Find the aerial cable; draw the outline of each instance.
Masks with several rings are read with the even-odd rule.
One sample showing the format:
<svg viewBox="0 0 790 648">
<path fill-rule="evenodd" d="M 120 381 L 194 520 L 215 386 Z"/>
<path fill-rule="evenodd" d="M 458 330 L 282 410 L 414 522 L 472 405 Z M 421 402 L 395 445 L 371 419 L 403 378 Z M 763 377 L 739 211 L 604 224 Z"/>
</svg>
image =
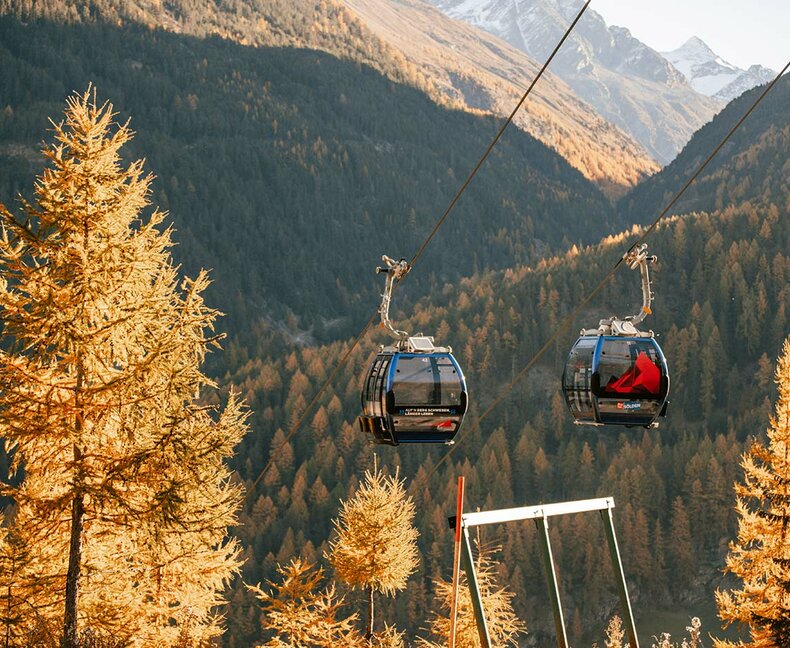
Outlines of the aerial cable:
<svg viewBox="0 0 790 648">
<path fill-rule="evenodd" d="M 569 36 L 592 0 L 587 0 L 570 25 L 524 93 L 519 101 L 497 133 L 485 152 L 455 195 L 429 235 L 418 250 L 409 265 L 413 266 L 444 222 L 459 200 L 502 136 L 553 59 Z"/>
<path fill-rule="evenodd" d="M 715 148 L 705 161 L 701 165 L 695 173 L 675 195 L 659 215 L 648 228 L 643 233 L 634 245 L 636 247 L 643 243 L 646 237 L 652 233 L 660 221 L 676 203 L 682 195 L 696 179 L 748 117 L 784 74 L 790 66 L 790 60 L 763 91 L 750 107 Z M 618 262 L 618 266 L 625 257 Z"/>
<path fill-rule="evenodd" d="M 413 267 L 435 235 L 444 223 L 506 130 L 549 65 L 579 21 L 592 0 L 587 0 L 567 29 L 504 123 L 500 128 L 482 156 L 452 199 L 449 204 L 409 263 L 409 269 Z M 274 458 L 302 426 L 307 416 L 342 368 L 346 365 L 351 355 L 369 330 L 380 312 L 376 311 L 370 318 L 330 375 L 325 381 L 289 431 L 280 447 L 270 452 L 269 460 L 248 490 L 242 503 L 242 507 L 246 504 L 263 478 L 274 463 Z M 406 279 L 407 272 L 401 280 Z"/>
<path fill-rule="evenodd" d="M 602 289 L 615 273 L 628 256 L 630 252 L 642 244 L 647 237 L 655 230 L 659 223 L 712 160 L 790 67 L 790 60 L 766 87 L 749 108 L 730 130 L 678 192 L 674 196 L 658 216 L 626 253 L 621 256 L 605 276 L 593 289 L 555 328 L 553 333 L 527 364 L 477 418 L 477 428 L 509 394 L 512 389 L 519 383 L 557 339 L 562 332 L 567 329 L 581 312 Z M 415 491 L 429 482 L 431 478 L 448 458 L 472 428 L 467 427 L 459 436 L 456 441 L 426 475 L 419 481 L 412 484 Z"/>
</svg>

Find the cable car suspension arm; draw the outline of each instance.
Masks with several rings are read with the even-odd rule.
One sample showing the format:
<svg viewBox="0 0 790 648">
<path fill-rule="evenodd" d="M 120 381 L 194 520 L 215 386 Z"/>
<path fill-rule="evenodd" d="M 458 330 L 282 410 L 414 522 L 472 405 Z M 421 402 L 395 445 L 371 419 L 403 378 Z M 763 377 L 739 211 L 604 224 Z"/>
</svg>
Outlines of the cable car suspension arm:
<svg viewBox="0 0 790 648">
<path fill-rule="evenodd" d="M 651 306 L 654 295 L 651 289 L 651 284 L 649 275 L 648 262 L 652 263 L 657 261 L 657 257 L 653 255 L 648 256 L 647 251 L 647 244 L 645 243 L 632 247 L 623 257 L 624 262 L 632 269 L 639 267 L 640 271 L 642 288 L 643 304 L 639 313 L 634 316 L 627 317 L 626 320 L 636 325 L 642 322 L 648 314 L 652 314 Z"/>
<path fill-rule="evenodd" d="M 383 328 L 387 329 L 394 338 L 400 342 L 408 341 L 409 335 L 407 332 L 395 329 L 389 317 L 389 310 L 393 288 L 396 283 L 409 272 L 410 267 L 404 258 L 397 262 L 386 255 L 382 255 L 382 259 L 387 267 L 376 267 L 376 274 L 383 273 L 387 274 L 385 290 L 382 296 L 382 302 L 379 308 L 379 312 L 381 316 L 381 324 Z"/>
<path fill-rule="evenodd" d="M 623 256 L 621 260 L 633 270 L 639 268 L 641 277 L 642 297 L 642 306 L 638 314 L 621 319 L 615 316 L 600 320 L 598 328 L 594 329 L 582 329 L 581 335 L 608 335 L 650 337 L 655 336 L 652 331 L 645 332 L 638 330 L 637 325 L 641 323 L 648 314 L 652 314 L 651 306 L 654 295 L 649 274 L 648 264 L 657 261 L 657 256 L 647 254 L 647 243 L 633 245 Z"/>
</svg>

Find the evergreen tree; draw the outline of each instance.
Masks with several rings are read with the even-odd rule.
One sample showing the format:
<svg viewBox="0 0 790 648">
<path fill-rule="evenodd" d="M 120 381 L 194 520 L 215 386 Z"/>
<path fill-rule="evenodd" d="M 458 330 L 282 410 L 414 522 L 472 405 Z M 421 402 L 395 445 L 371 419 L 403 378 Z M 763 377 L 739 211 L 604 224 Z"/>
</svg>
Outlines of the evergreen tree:
<svg viewBox="0 0 790 648">
<path fill-rule="evenodd" d="M 24 477 L 17 485 L 3 485 L 1 493 L 15 504 L 6 511 L 9 530 L 2 539 L 2 554 L 13 553 L 13 537 L 23 538 L 35 560 L 9 568 L 5 561 L 0 579 L 6 593 L 33 588 L 36 607 L 17 608 L 16 627 L 57 626 L 62 647 L 74 648 L 82 643 L 79 625 L 93 633 L 109 634 L 125 644 L 167 646 L 184 641 L 185 634 L 195 641 L 206 641 L 220 633 L 220 620 L 212 610 L 223 601 L 221 592 L 239 564 L 237 543 L 226 535 L 240 500 L 240 489 L 229 481 L 230 473 L 223 463 L 245 432 L 245 414 L 234 396 L 220 413 L 197 402 L 200 392 L 214 385 L 199 369 L 206 352 L 217 340 L 212 328 L 217 313 L 205 306 L 201 294 L 209 282 L 205 274 L 180 282 L 169 255 L 171 231 L 160 229 L 166 214 L 156 210 L 145 220 L 152 176 L 143 174 L 142 160 L 123 167 L 118 150 L 133 137 L 128 125 L 116 125 L 111 104 L 97 105 L 94 90 L 69 98 L 64 122 L 54 126 L 55 142 L 43 149 L 49 164 L 35 186 L 37 205 L 26 204 L 19 219 L 0 206 L 0 386 L 0 434 L 13 454 L 11 469 Z"/>
<path fill-rule="evenodd" d="M 390 595 L 405 588 L 409 576 L 416 570 L 419 560 L 417 546 L 418 531 L 413 525 L 415 507 L 411 498 L 407 496 L 402 480 L 396 476 L 387 476 L 375 466 L 373 471 L 366 471 L 363 481 L 352 498 L 342 503 L 338 518 L 333 521 L 336 537 L 330 544 L 329 558 L 339 578 L 351 586 L 365 588 L 368 598 L 368 619 L 365 638 L 369 640 L 373 637 L 374 591 Z"/>
<path fill-rule="evenodd" d="M 696 561 L 691 535 L 691 527 L 685 505 L 682 498 L 678 497 L 673 501 L 670 532 L 667 538 L 666 553 L 672 576 L 670 584 L 674 594 L 678 595 L 689 586 L 695 573 Z"/>
<path fill-rule="evenodd" d="M 736 512 L 739 517 L 737 541 L 731 542 L 725 569 L 743 581 L 742 589 L 716 592 L 719 617 L 728 625 L 736 621 L 748 625 L 752 640 L 748 644 L 717 640 L 715 645 L 721 648 L 732 646 L 777 647 L 790 646 L 790 339 L 786 339 L 776 370 L 776 381 L 778 385 L 778 398 L 768 432 L 768 444 L 756 441 L 742 457 L 744 481 L 736 484 Z"/>
</svg>

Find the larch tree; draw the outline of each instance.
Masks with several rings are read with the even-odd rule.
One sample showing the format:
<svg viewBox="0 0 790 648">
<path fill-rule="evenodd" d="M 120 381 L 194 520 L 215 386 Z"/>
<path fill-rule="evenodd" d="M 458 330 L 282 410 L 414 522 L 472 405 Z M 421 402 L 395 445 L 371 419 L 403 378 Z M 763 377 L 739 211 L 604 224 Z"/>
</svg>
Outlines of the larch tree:
<svg viewBox="0 0 790 648">
<path fill-rule="evenodd" d="M 390 595 L 405 588 L 409 576 L 416 570 L 419 559 L 417 545 L 418 530 L 413 526 L 415 507 L 411 498 L 407 496 L 404 486 L 397 473 L 393 476 L 386 476 L 377 466 L 371 471 L 367 471 L 362 482 L 353 497 L 342 503 L 338 518 L 333 521 L 336 538 L 331 541 L 328 556 L 338 578 L 354 588 L 362 588 L 367 592 L 368 604 L 368 616 L 365 637 L 369 642 L 373 637 L 374 611 L 374 591 Z"/>
<path fill-rule="evenodd" d="M 519 646 L 519 636 L 526 633 L 526 625 L 516 616 L 512 603 L 515 594 L 505 587 L 501 587 L 496 583 L 497 563 L 492 557 L 499 547 L 483 547 L 477 539 L 477 555 L 475 559 L 475 571 L 492 646 Z M 435 611 L 428 621 L 427 629 L 433 639 L 418 638 L 418 646 L 424 648 L 442 648 L 447 645 L 450 631 L 450 612 L 452 593 L 452 583 L 439 578 L 435 582 L 435 597 L 440 611 Z M 473 609 L 471 595 L 464 570 L 460 574 L 457 608 L 455 645 L 459 648 L 479 648 L 481 644 Z"/>
<path fill-rule="evenodd" d="M 716 647 L 748 646 L 755 648 L 782 647 L 790 645 L 790 338 L 785 341 L 776 369 L 778 397 L 767 433 L 768 443 L 756 441 L 742 457 L 743 482 L 735 484 L 738 539 L 730 544 L 725 569 L 743 581 L 742 589 L 715 592 L 719 615 L 726 625 L 737 622 L 747 625 L 751 635 L 750 643 L 716 640 Z"/>
<path fill-rule="evenodd" d="M 623 648 L 623 642 L 625 638 L 625 631 L 622 625 L 622 620 L 618 615 L 614 615 L 610 620 L 605 630 L 606 639 L 604 641 L 605 648 Z"/>
<path fill-rule="evenodd" d="M 279 583 L 269 581 L 270 591 L 263 590 L 260 585 L 247 587 L 258 597 L 263 613 L 261 621 L 264 630 L 274 635 L 258 648 L 325 648 L 362 646 L 362 640 L 354 627 L 357 614 L 341 619 L 338 615 L 344 603 L 343 598 L 336 596 L 334 583 L 322 589 L 323 570 L 298 558 L 283 566 L 278 566 L 278 572 L 283 580 Z"/>
<path fill-rule="evenodd" d="M 111 104 L 97 105 L 95 90 L 69 98 L 64 121 L 54 125 L 54 142 L 43 149 L 48 165 L 35 184 L 35 205 L 24 202 L 18 218 L 0 205 L 0 433 L 13 457 L 11 467 L 22 480 L 3 485 L 0 493 L 14 503 L 6 508 L 4 536 L 0 537 L 0 587 L 16 605 L 13 632 L 20 637 L 45 630 L 65 648 L 77 648 L 85 631 L 101 633 L 133 646 L 168 646 L 184 640 L 186 629 L 195 642 L 205 642 L 221 632 L 221 620 L 212 610 L 223 602 L 221 592 L 239 565 L 239 548 L 226 531 L 234 522 L 241 495 L 224 462 L 246 431 L 246 412 L 232 394 L 224 408 L 208 407 L 198 399 L 215 385 L 200 371 L 206 352 L 219 341 L 213 326 L 218 313 L 205 305 L 201 294 L 209 283 L 205 273 L 181 281 L 170 257 L 171 231 L 162 225 L 166 214 L 156 209 L 146 217 L 152 176 L 144 174 L 142 160 L 124 165 L 119 150 L 134 135 L 127 124 L 116 124 Z M 18 552 L 20 541 L 27 547 L 27 557 Z"/>
</svg>

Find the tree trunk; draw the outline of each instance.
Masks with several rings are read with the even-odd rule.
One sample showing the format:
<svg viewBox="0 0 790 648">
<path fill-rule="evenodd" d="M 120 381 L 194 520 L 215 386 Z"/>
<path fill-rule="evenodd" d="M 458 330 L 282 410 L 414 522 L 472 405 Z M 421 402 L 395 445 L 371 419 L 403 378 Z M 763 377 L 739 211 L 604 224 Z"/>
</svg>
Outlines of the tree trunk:
<svg viewBox="0 0 790 648">
<path fill-rule="evenodd" d="M 70 539 L 68 567 L 66 581 L 65 607 L 62 648 L 79 648 L 77 632 L 77 609 L 79 582 L 81 567 L 81 547 L 84 512 L 84 494 L 78 492 L 72 502 L 71 535 Z M 75 449 L 75 459 L 80 452 Z"/>
<path fill-rule="evenodd" d="M 61 642 L 62 648 L 79 648 L 79 641 L 77 629 L 77 618 L 79 583 L 81 568 L 83 522 L 85 513 L 82 468 L 82 450 L 76 442 L 73 448 L 73 454 L 75 467 L 74 478 L 74 497 L 72 501 L 72 509 L 68 565 L 66 580 L 65 605 L 63 635 Z M 75 401 L 76 418 L 75 423 L 75 437 L 80 442 L 83 426 L 83 418 L 81 408 L 81 390 L 83 386 L 83 374 L 82 357 L 78 358 Z"/>
<path fill-rule="evenodd" d="M 368 621 L 366 633 L 365 637 L 368 642 L 370 642 L 373 636 L 374 603 L 373 596 L 373 588 L 370 584 L 367 588 L 368 598 Z"/>
<path fill-rule="evenodd" d="M 5 648 L 9 648 L 10 644 L 10 638 L 11 616 L 12 607 L 11 603 L 12 599 L 12 589 L 10 583 L 7 588 L 7 606 L 6 627 Z M 13 562 L 12 560 L 12 566 L 11 573 L 13 574 L 15 570 Z"/>
</svg>

